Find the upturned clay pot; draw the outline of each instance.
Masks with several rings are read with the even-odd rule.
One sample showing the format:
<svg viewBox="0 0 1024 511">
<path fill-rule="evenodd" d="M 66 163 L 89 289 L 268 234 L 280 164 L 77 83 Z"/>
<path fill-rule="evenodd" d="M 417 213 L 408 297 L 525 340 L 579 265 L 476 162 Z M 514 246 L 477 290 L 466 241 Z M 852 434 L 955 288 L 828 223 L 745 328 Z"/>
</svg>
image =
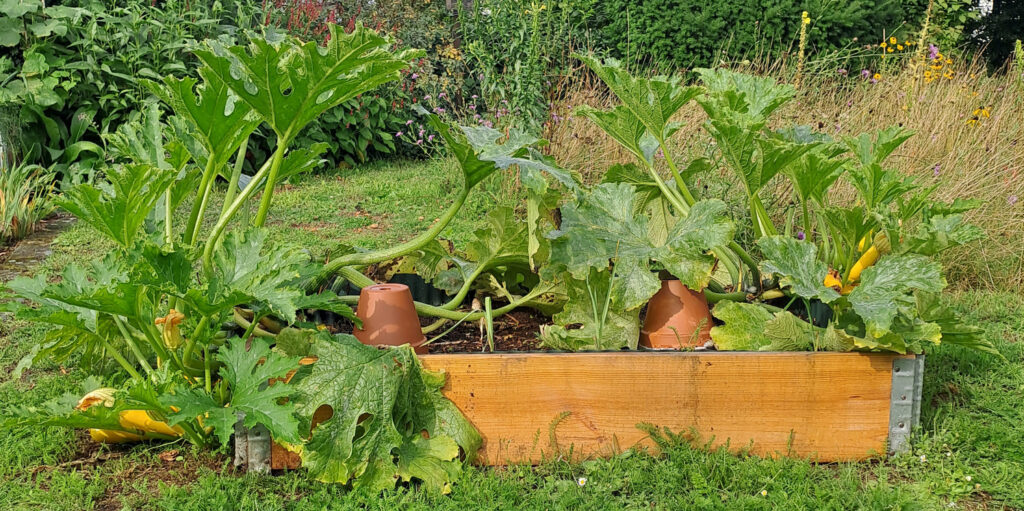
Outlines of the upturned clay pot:
<svg viewBox="0 0 1024 511">
<path fill-rule="evenodd" d="M 710 340 L 710 330 L 712 326 L 712 318 L 707 301 L 703 293 L 693 291 L 685 286 L 678 280 L 663 280 L 661 289 L 648 301 L 646 317 L 641 333 L 640 346 L 657 349 L 677 349 L 700 346 Z"/>
<path fill-rule="evenodd" d="M 412 344 L 417 354 L 427 354 L 427 346 L 420 346 L 426 339 L 422 332 L 410 290 L 405 284 L 375 284 L 362 288 L 355 315 L 362 320 L 362 328 L 356 328 L 353 333 L 358 340 L 364 344 L 397 346 L 405 344 Z"/>
</svg>

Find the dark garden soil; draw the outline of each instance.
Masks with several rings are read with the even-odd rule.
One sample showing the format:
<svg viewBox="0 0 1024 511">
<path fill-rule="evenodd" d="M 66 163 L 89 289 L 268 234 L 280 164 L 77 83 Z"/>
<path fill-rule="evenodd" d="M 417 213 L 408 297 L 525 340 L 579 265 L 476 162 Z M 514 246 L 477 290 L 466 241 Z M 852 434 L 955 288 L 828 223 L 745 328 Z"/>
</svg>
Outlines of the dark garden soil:
<svg viewBox="0 0 1024 511">
<path fill-rule="evenodd" d="M 540 345 L 541 341 L 538 337 L 541 325 L 551 323 L 549 318 L 530 309 L 514 311 L 494 319 L 494 351 L 548 351 L 549 349 Z M 490 351 L 486 331 L 482 322 L 460 324 L 453 330 L 429 345 L 429 353 L 460 353 Z M 428 340 L 447 330 L 451 326 L 446 326 L 427 336 Z M 423 322 L 429 325 L 429 320 Z"/>
</svg>

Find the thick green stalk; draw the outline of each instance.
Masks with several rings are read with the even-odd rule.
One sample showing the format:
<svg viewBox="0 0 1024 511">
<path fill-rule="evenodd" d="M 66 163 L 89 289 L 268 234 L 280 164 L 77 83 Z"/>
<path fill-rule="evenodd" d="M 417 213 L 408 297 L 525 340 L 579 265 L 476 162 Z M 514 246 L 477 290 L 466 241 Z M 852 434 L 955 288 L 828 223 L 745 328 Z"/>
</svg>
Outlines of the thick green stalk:
<svg viewBox="0 0 1024 511">
<path fill-rule="evenodd" d="M 653 165 L 648 163 L 646 166 L 649 173 L 654 180 L 655 184 L 666 198 L 679 213 L 684 215 L 688 214 L 689 208 L 682 197 L 674 193 L 665 184 L 657 172 Z"/>
<path fill-rule="evenodd" d="M 771 220 L 758 195 L 754 193 L 750 195 L 750 212 L 756 234 L 758 238 L 777 235 L 777 232 Z"/>
<path fill-rule="evenodd" d="M 203 331 L 209 324 L 210 320 L 208 316 L 203 316 L 197 326 L 193 331 L 193 335 L 187 338 L 182 358 L 184 362 L 190 360 L 191 356 L 196 344 L 196 339 L 199 333 Z"/>
<path fill-rule="evenodd" d="M 802 209 L 805 239 L 811 242 L 812 238 L 812 227 L 808 204 L 806 200 L 801 201 Z"/>
<path fill-rule="evenodd" d="M 229 206 L 234 200 L 238 192 L 238 183 L 240 179 L 242 168 L 245 160 L 245 156 L 249 140 L 248 134 L 240 146 L 238 151 L 224 200 L 221 212 L 222 217 L 227 213 Z"/>
<path fill-rule="evenodd" d="M 129 348 L 138 361 L 140 366 L 142 367 L 148 376 L 153 377 L 153 370 L 145 356 L 134 342 L 131 335 L 127 330 L 122 320 L 117 315 L 111 315 L 114 321 Z"/>
<path fill-rule="evenodd" d="M 419 302 L 414 302 L 417 313 L 428 316 L 453 320 L 474 321 L 478 320 L 484 317 L 483 311 L 467 315 L 465 312 L 453 311 L 430 305 Z M 549 291 L 552 287 L 547 287 L 543 289 L 539 286 L 525 295 L 502 307 L 492 310 L 494 318 L 509 312 L 529 301 Z M 340 302 L 352 305 L 357 304 L 359 297 L 355 295 L 339 296 Z"/>
<path fill-rule="evenodd" d="M 254 222 L 254 226 L 258 227 L 262 227 L 266 220 L 272 200 L 274 189 L 279 173 L 284 154 L 288 144 L 288 137 L 285 135 L 278 138 L 278 145 L 273 155 L 270 170 L 261 200 L 257 216 Z"/>
<path fill-rule="evenodd" d="M 740 302 L 746 301 L 748 294 L 740 291 L 728 293 L 718 293 L 705 289 L 703 292 L 707 300 L 710 304 L 714 304 L 720 301 L 724 300 Z"/>
<path fill-rule="evenodd" d="M 165 193 L 164 202 L 165 200 L 165 243 L 169 245 L 173 242 L 173 226 L 172 217 L 173 213 L 172 209 L 171 192 L 169 188 Z"/>
<path fill-rule="evenodd" d="M 212 271 L 212 254 L 220 238 L 230 221 L 247 200 L 255 193 L 258 184 L 270 170 L 270 161 L 267 161 L 253 177 L 247 186 L 231 204 L 226 213 L 221 215 L 208 237 L 203 252 L 203 263 L 204 271 L 209 275 Z"/>
<path fill-rule="evenodd" d="M 184 240 L 187 245 L 193 245 L 198 235 L 198 231 L 202 221 L 202 215 L 207 199 L 207 191 L 213 179 L 214 174 L 213 170 L 214 164 L 213 154 L 210 154 L 205 167 L 196 198 L 191 210 L 186 229 Z"/>
<path fill-rule="evenodd" d="M 691 207 L 696 201 L 694 197 L 689 190 L 684 181 L 668 151 L 664 141 L 660 141 L 659 143 L 666 160 L 673 175 L 673 178 L 684 199 Z"/>
<path fill-rule="evenodd" d="M 729 247 L 751 271 L 752 277 L 756 286 L 760 289 L 761 283 L 761 278 L 757 263 L 737 242 L 733 241 L 729 243 Z"/>
<path fill-rule="evenodd" d="M 108 343 L 110 342 L 100 336 L 100 341 L 104 348 L 117 363 L 124 369 L 135 379 L 142 380 L 143 378 L 139 372 L 128 362 L 118 350 Z"/>
<path fill-rule="evenodd" d="M 389 248 L 375 251 L 348 254 L 326 264 L 319 274 L 314 277 L 305 287 L 306 291 L 312 291 L 344 267 L 366 265 L 396 258 L 414 251 L 437 237 L 456 215 L 468 197 L 469 189 L 463 189 L 449 208 L 439 220 L 426 231 L 406 242 Z"/>
</svg>

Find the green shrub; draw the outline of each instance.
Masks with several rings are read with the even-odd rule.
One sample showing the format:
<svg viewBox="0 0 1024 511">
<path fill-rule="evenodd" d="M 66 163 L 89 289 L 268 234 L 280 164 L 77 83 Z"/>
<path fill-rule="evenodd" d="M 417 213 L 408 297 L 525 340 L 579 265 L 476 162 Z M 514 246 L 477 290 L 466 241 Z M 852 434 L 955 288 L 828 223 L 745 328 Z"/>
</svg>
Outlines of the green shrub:
<svg viewBox="0 0 1024 511">
<path fill-rule="evenodd" d="M 727 58 L 746 58 L 764 55 L 777 56 L 795 47 L 799 34 L 801 11 L 808 11 L 812 21 L 808 31 L 808 46 L 810 53 L 834 50 L 848 46 L 876 43 L 883 36 L 898 30 L 907 22 L 916 22 L 920 14 L 919 6 L 892 1 L 875 2 L 864 0 L 845 2 L 782 0 L 724 0 L 716 2 L 675 2 L 667 0 L 609 0 L 600 4 L 599 21 L 602 45 L 619 58 L 646 59 L 667 67 L 695 67 L 715 65 L 720 52 Z"/>
</svg>

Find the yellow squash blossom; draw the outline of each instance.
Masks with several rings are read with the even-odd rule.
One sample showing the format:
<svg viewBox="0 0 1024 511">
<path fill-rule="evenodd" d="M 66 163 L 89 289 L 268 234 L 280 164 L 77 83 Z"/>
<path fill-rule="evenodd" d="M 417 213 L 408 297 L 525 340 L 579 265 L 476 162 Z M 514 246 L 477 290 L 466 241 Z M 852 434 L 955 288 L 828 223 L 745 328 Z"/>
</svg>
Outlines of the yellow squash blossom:
<svg viewBox="0 0 1024 511">
<path fill-rule="evenodd" d="M 179 326 L 186 316 L 172 308 L 167 316 L 155 319 L 155 325 L 162 326 L 162 338 L 166 347 L 173 350 L 180 346 L 185 341 L 180 332 Z"/>
</svg>

